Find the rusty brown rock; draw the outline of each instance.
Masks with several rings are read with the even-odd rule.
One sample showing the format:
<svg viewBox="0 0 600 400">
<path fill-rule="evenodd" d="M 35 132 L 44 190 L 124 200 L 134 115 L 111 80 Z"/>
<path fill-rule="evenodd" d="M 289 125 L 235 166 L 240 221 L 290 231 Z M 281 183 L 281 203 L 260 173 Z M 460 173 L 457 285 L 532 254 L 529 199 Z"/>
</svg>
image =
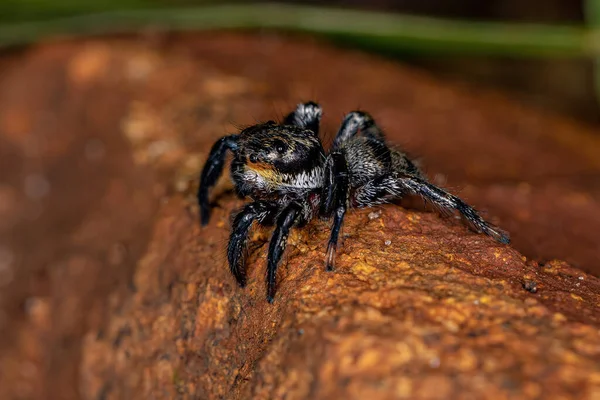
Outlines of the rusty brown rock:
<svg viewBox="0 0 600 400">
<path fill-rule="evenodd" d="M 242 398 L 429 397 L 526 398 L 599 396 L 599 280 L 571 265 L 599 273 L 600 187 L 600 141 L 588 127 L 519 107 L 498 96 L 436 81 L 425 75 L 373 57 L 271 36 L 208 35 L 162 41 L 116 39 L 45 45 L 0 62 L 0 230 L 16 263 L 0 277 L 12 284 L 1 293 L 0 328 L 12 334 L 0 336 L 0 397 L 115 398 Z M 437 215 L 388 206 L 349 214 L 336 273 L 325 273 L 322 264 L 328 224 L 318 221 L 294 233 L 279 275 L 278 298 L 272 307 L 264 300 L 265 245 L 269 230 L 255 231 L 249 261 L 250 285 L 241 291 L 227 271 L 224 253 L 228 232 L 228 213 L 242 203 L 230 196 L 227 178 L 218 183 L 218 207 L 209 228 L 199 230 L 193 196 L 195 181 L 207 151 L 216 138 L 248 123 L 282 114 L 298 101 L 313 98 L 323 102 L 328 140 L 344 112 L 361 105 L 373 113 L 393 141 L 421 157 L 433 177 L 488 214 L 489 218 L 512 233 L 515 248 L 501 246 Z M 31 253 L 32 240 L 39 246 Z"/>
<path fill-rule="evenodd" d="M 249 284 L 244 290 L 237 287 L 221 254 L 228 235 L 228 214 L 238 202 L 226 197 L 208 228 L 198 229 L 196 214 L 187 212 L 188 200 L 175 196 L 161 209 L 147 255 L 140 263 L 135 278 L 136 291 L 131 300 L 117 310 L 102 338 L 92 331 L 86 338 L 82 369 L 86 398 L 95 398 L 101 392 L 112 398 L 172 398 L 179 395 L 185 398 L 323 399 L 328 398 L 593 398 L 600 395 L 600 280 L 558 261 L 541 265 L 528 261 L 516 251 L 431 214 L 405 210 L 397 206 L 383 206 L 379 217 L 369 218 L 370 210 L 354 211 L 348 216 L 336 271 L 328 274 L 323 267 L 324 250 L 328 237 L 328 223 L 316 221 L 290 235 L 286 259 L 281 268 L 275 304 L 266 303 L 264 278 L 267 234 L 258 232 L 248 260 Z M 538 291 L 533 294 L 523 288 L 524 282 L 535 282 Z"/>
</svg>

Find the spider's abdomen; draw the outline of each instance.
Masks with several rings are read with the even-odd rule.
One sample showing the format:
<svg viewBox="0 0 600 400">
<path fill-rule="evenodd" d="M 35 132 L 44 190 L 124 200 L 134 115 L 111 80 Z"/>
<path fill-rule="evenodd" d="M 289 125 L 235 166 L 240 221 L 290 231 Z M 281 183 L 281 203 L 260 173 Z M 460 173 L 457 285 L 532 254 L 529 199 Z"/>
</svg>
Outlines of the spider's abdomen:
<svg viewBox="0 0 600 400">
<path fill-rule="evenodd" d="M 391 167 L 392 171 L 401 174 L 406 174 L 415 176 L 420 178 L 424 180 L 427 180 L 426 176 L 423 173 L 415 163 L 405 154 L 397 150 L 391 150 L 391 155 L 392 163 Z"/>
<path fill-rule="evenodd" d="M 351 186 L 356 187 L 364 184 L 376 178 L 389 172 L 392 165 L 392 155 L 390 149 L 381 141 L 368 137 L 358 136 L 347 142 L 342 149 L 347 161 Z"/>
</svg>

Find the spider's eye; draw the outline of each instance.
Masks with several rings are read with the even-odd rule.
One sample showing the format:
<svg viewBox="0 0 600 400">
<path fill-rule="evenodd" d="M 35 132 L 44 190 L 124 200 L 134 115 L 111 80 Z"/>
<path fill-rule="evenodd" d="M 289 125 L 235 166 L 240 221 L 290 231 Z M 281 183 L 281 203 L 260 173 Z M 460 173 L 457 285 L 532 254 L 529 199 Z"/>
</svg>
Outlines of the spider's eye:
<svg viewBox="0 0 600 400">
<path fill-rule="evenodd" d="M 258 161 L 258 159 L 257 155 L 253 154 L 252 153 L 249 157 L 250 162 L 255 163 L 259 162 Z"/>
<path fill-rule="evenodd" d="M 283 141 L 279 140 L 275 140 L 274 145 L 275 150 L 281 155 L 285 153 L 286 152 L 288 147 Z"/>
</svg>

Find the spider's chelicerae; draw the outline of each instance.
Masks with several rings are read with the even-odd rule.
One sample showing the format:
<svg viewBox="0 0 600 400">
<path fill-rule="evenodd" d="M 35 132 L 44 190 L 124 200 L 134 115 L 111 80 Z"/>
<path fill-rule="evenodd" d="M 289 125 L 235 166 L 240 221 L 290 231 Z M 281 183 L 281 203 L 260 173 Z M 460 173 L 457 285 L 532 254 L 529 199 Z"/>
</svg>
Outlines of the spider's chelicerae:
<svg viewBox="0 0 600 400">
<path fill-rule="evenodd" d="M 370 115 L 361 111 L 353 111 L 345 116 L 328 155 L 324 150 L 318 135 L 322 111 L 320 106 L 312 101 L 297 106 L 280 124 L 270 121 L 248 127 L 237 134 L 223 137 L 214 144 L 201 175 L 198 196 L 201 224 L 206 226 L 210 216 L 209 191 L 222 173 L 227 149 L 232 151 L 231 176 L 239 196 L 254 200 L 235 213 L 227 253 L 230 270 L 242 287 L 246 284 L 245 257 L 249 231 L 253 223 L 275 227 L 269 246 L 266 277 L 268 302 L 273 302 L 276 285 L 276 274 L 291 227 L 302 227 L 317 216 L 333 219 L 326 255 L 326 269 L 332 271 L 340 231 L 346 211 L 349 207 L 366 207 L 390 202 L 408 194 L 418 195 L 442 210 L 457 211 L 476 230 L 484 233 L 503 243 L 509 243 L 508 235 L 484 220 L 473 208 L 457 197 L 430 183 L 414 163 L 403 153 L 388 146 L 381 130 Z"/>
</svg>

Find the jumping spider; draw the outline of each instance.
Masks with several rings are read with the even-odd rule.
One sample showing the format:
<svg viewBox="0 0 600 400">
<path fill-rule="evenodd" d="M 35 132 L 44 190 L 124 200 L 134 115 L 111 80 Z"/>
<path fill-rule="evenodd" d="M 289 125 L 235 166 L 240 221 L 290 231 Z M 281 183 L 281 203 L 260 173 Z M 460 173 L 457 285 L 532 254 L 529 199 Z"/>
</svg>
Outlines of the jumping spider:
<svg viewBox="0 0 600 400">
<path fill-rule="evenodd" d="M 232 150 L 231 176 L 239 197 L 250 197 L 253 201 L 234 214 L 227 254 L 230 270 L 242 288 L 246 284 L 245 255 L 249 231 L 254 221 L 265 226 L 275 225 L 268 251 L 266 284 L 268 301 L 272 302 L 275 294 L 276 274 L 291 227 L 302 227 L 317 216 L 334 219 L 326 255 L 326 269 L 332 271 L 340 230 L 348 207 L 367 207 L 390 202 L 408 194 L 418 195 L 440 209 L 459 212 L 476 231 L 485 233 L 502 243 L 509 243 L 508 235 L 484 220 L 473 208 L 457 197 L 430 183 L 419 169 L 404 153 L 387 146 L 383 133 L 369 114 L 361 111 L 353 111 L 346 115 L 335 138 L 330 151 L 327 155 L 318 136 L 322 109 L 314 102 L 302 103 L 279 124 L 273 121 L 250 126 L 237 134 L 223 137 L 214 144 L 201 175 L 198 196 L 201 224 L 206 226 L 210 217 L 209 190 L 216 182 L 223 170 L 226 151 Z"/>
</svg>

